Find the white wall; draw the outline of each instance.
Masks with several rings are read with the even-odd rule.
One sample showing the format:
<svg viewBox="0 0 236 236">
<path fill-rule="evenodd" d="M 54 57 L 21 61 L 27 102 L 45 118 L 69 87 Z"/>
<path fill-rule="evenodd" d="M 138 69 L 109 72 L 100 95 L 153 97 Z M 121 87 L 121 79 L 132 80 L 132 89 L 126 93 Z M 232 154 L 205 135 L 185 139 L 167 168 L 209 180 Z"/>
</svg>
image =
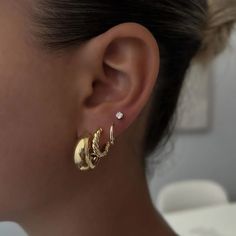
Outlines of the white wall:
<svg viewBox="0 0 236 236">
<path fill-rule="evenodd" d="M 207 178 L 215 180 L 222 184 L 228 191 L 232 200 L 236 200 L 236 30 L 231 37 L 230 43 L 227 49 L 213 62 L 210 74 L 212 87 L 212 102 L 211 114 L 212 118 L 210 130 L 204 133 L 175 134 L 176 143 L 173 151 L 161 165 L 157 167 L 153 178 L 150 182 L 150 188 L 152 196 L 155 199 L 160 188 L 166 184 L 173 181 L 194 178 Z"/>
</svg>

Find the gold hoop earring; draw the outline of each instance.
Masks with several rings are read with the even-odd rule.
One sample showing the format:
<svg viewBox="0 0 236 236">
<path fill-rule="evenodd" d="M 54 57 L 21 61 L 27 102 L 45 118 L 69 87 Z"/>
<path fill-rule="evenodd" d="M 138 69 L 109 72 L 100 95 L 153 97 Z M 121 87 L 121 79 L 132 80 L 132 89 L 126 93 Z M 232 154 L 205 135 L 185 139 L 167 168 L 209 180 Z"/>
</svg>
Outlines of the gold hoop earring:
<svg viewBox="0 0 236 236">
<path fill-rule="evenodd" d="M 112 124 L 110 128 L 110 140 L 107 142 L 103 151 L 100 150 L 99 141 L 100 143 L 100 137 L 103 130 L 104 129 L 100 128 L 93 134 L 93 139 L 92 136 L 83 138 L 78 141 L 74 154 L 74 161 L 78 168 L 83 171 L 85 170 L 89 170 L 94 169 L 97 165 L 101 158 L 106 157 L 110 149 L 110 146 L 114 144 L 115 139 L 113 134 L 113 130 L 114 124 Z"/>
</svg>

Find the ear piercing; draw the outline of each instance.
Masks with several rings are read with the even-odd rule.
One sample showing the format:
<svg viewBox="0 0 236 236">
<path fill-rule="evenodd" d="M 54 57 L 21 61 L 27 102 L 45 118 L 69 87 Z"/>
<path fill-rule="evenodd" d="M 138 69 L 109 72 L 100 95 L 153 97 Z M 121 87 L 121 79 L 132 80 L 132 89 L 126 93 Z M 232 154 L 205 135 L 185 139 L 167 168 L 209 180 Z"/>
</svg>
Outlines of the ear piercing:
<svg viewBox="0 0 236 236">
<path fill-rule="evenodd" d="M 124 117 L 124 114 L 121 112 L 117 112 L 116 115 L 117 119 L 120 120 Z"/>
<path fill-rule="evenodd" d="M 101 158 L 106 157 L 110 149 L 110 146 L 115 144 L 114 143 L 115 139 L 113 133 L 114 132 L 113 128 L 114 124 L 112 124 L 110 128 L 110 139 L 107 143 L 103 151 L 102 152 L 99 143 L 101 134 L 103 130 L 104 129 L 100 128 L 92 135 L 90 133 L 89 137 L 85 137 L 80 139 L 77 144 L 75 149 L 74 156 L 74 161 L 78 168 L 83 171 L 85 170 L 89 170 L 94 169 L 97 165 Z M 125 116 L 122 112 L 118 112 L 116 113 L 116 117 L 119 121 L 120 120 Z"/>
</svg>

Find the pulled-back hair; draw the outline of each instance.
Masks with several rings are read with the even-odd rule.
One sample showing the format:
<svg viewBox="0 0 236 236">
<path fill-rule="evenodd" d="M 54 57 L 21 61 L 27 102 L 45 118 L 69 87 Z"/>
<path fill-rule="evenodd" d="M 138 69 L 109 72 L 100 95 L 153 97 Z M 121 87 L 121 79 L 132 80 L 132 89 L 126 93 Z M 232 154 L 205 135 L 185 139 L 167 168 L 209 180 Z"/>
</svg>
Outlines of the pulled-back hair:
<svg viewBox="0 0 236 236">
<path fill-rule="evenodd" d="M 173 130 L 175 122 L 174 116 L 186 71 L 189 66 L 192 59 L 197 53 L 204 55 L 203 51 L 209 53 L 209 44 L 215 42 L 218 44 L 217 48 L 221 49 L 221 42 L 216 42 L 214 33 L 218 33 L 220 23 L 221 31 L 224 35 L 228 34 L 235 19 L 235 13 L 233 17 L 230 11 L 231 16 L 222 21 L 222 9 L 229 14 L 229 5 L 225 2 L 232 2 L 229 4 L 234 4 L 234 14 L 235 12 L 235 0 L 214 0 L 213 0 L 209 6 L 206 0 L 121 0 L 117 1 L 99 0 L 38 0 L 33 16 L 35 28 L 34 34 L 40 41 L 42 46 L 47 49 L 53 51 L 61 50 L 71 47 L 78 46 L 82 43 L 106 31 L 110 28 L 118 24 L 126 22 L 135 22 L 141 24 L 150 30 L 156 39 L 160 48 L 161 63 L 159 77 L 155 86 L 151 99 L 152 103 L 145 135 L 145 141 L 143 148 L 143 155 L 148 156 L 153 152 L 155 148 L 164 144 L 167 142 Z M 216 1 L 219 7 L 214 8 L 214 1 Z M 210 54 L 216 53 L 211 47 Z"/>
</svg>

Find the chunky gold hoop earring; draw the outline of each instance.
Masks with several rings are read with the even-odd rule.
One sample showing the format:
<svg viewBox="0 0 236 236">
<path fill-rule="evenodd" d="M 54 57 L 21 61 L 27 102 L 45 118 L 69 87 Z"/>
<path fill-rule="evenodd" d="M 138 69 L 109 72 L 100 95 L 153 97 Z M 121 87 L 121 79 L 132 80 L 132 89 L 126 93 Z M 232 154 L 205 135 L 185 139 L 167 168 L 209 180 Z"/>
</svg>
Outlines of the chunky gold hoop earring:
<svg viewBox="0 0 236 236">
<path fill-rule="evenodd" d="M 113 145 L 115 140 L 113 133 L 113 129 L 114 123 L 110 128 L 110 139 L 107 143 L 103 151 L 100 150 L 100 148 L 99 143 L 101 134 L 103 130 L 104 129 L 100 128 L 93 134 L 93 139 L 92 136 L 83 138 L 78 141 L 74 154 L 74 161 L 78 168 L 83 171 L 85 170 L 89 170 L 94 169 L 101 158 L 105 157 L 108 153 L 111 145 Z"/>
</svg>

